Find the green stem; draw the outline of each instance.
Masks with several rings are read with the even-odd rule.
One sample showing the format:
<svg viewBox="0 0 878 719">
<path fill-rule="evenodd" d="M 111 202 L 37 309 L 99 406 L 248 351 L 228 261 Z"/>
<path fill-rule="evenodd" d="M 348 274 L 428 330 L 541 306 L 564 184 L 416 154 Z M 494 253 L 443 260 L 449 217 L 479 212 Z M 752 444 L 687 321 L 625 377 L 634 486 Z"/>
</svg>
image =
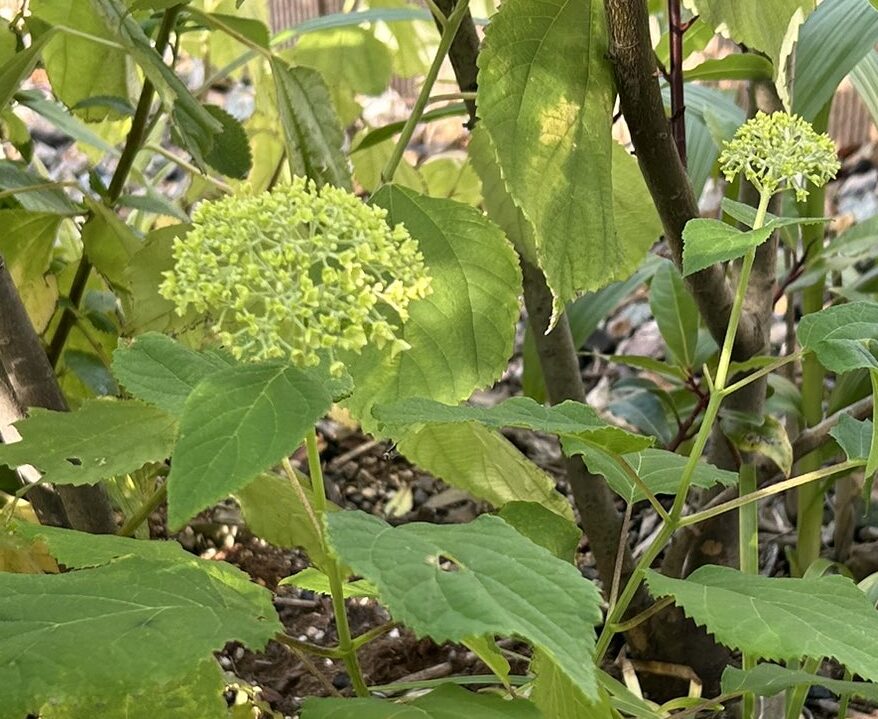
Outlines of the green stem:
<svg viewBox="0 0 878 719">
<path fill-rule="evenodd" d="M 391 182 L 398 166 L 429 101 L 431 91 L 457 32 L 468 9 L 468 0 L 458 0 L 457 4 L 444 25 L 437 50 L 434 58 L 425 78 L 420 92 L 391 155 L 381 173 L 382 185 Z"/>
<path fill-rule="evenodd" d="M 739 510 L 739 552 L 740 570 L 744 573 L 754 575 L 758 574 L 759 564 L 758 537 L 758 503 L 754 501 L 742 506 Z M 755 465 L 752 461 L 748 461 L 741 465 L 739 476 L 739 496 L 743 497 L 757 490 L 757 473 Z M 742 706 L 742 719 L 754 719 L 756 708 L 756 698 L 752 692 L 744 692 Z M 742 669 L 747 670 L 756 667 L 758 656 L 744 650 L 742 657 Z"/>
<path fill-rule="evenodd" d="M 724 393 L 726 396 L 732 394 L 753 382 L 761 378 L 794 361 L 801 359 L 805 355 L 805 350 L 799 350 L 791 354 L 779 358 L 767 365 L 757 370 L 725 388 Z"/>
<path fill-rule="evenodd" d="M 821 545 L 821 535 L 823 520 L 823 491 L 819 486 L 812 485 L 799 489 L 797 501 L 797 530 L 796 563 L 801 574 L 819 557 Z M 802 366 L 801 401 L 803 419 L 806 427 L 812 427 L 822 420 L 825 371 L 814 355 L 810 354 L 803 359 Z M 802 226 L 802 240 L 807 262 L 811 262 L 822 253 L 824 229 L 821 224 Z M 821 276 L 818 281 L 803 291 L 802 304 L 803 316 L 818 311 L 823 307 L 825 287 L 825 276 Z M 809 196 L 799 211 L 804 216 L 818 216 L 824 214 L 825 189 L 809 186 Z M 825 132 L 827 128 L 830 103 L 827 104 L 812 124 L 817 132 Z M 798 463 L 797 472 L 802 473 L 817 469 L 819 460 L 815 457 L 806 457 Z"/>
<path fill-rule="evenodd" d="M 145 145 L 143 149 L 149 150 L 164 157 L 173 163 L 186 170 L 193 175 L 197 175 L 223 192 L 229 194 L 233 192 L 233 188 L 226 183 L 210 175 L 186 160 L 163 147 L 157 144 L 150 143 Z"/>
<path fill-rule="evenodd" d="M 117 532 L 118 536 L 131 537 L 136 531 L 148 518 L 157 507 L 163 502 L 167 495 L 167 482 L 162 482 L 144 503 L 123 525 Z"/>
<path fill-rule="evenodd" d="M 331 596 L 338 637 L 338 650 L 344 662 L 356 694 L 361 697 L 368 697 L 369 693 L 360 668 L 347 617 L 343 590 L 344 580 L 337 562 L 327 550 L 326 555 L 325 568 L 330 584 Z M 306 437 L 306 446 L 312 489 L 314 508 L 318 515 L 324 516 L 327 506 L 324 481 L 317 443 L 316 434 L 312 429 Z M 325 546 L 325 535 L 323 541 Z"/>
<path fill-rule="evenodd" d="M 786 703 L 785 719 L 798 719 L 804 706 L 810 686 L 808 685 L 800 685 L 788 692 Z M 802 664 L 801 670 L 810 674 L 815 674 L 822 662 L 822 658 L 808 658 Z M 839 713 L 838 717 L 844 717 L 846 714 Z"/>
<path fill-rule="evenodd" d="M 143 85 L 138 103 L 126 141 L 110 183 L 105 201 L 108 206 L 113 206 L 121 194 L 138 152 L 146 136 L 150 112 L 155 92 L 153 84 L 147 79 Z M 74 324 L 75 314 L 67 307 L 63 312 L 49 346 L 47 353 L 53 368 L 57 367 L 69 334 Z M 92 268 L 91 263 L 84 251 L 67 296 L 73 308 L 79 308 Z M 155 43 L 155 50 L 161 56 L 167 46 L 170 36 L 183 5 L 177 4 L 165 10 Z"/>
<path fill-rule="evenodd" d="M 673 534 L 681 524 L 681 517 L 693 476 L 707 443 L 725 394 L 725 389 L 735 338 L 742 313 L 747 287 L 755 256 L 756 248 L 752 248 L 744 257 L 734 299 L 715 377 L 708 381 L 710 396 L 701 425 L 695 439 L 682 474 L 679 488 L 669 515 L 669 521 L 664 522 L 655 540 L 641 557 L 617 602 L 609 611 L 596 647 L 596 662 L 600 662 L 615 632 L 615 627 L 622 619 L 649 567 L 670 540 Z M 753 227 L 757 229 L 763 226 L 771 195 L 762 194 Z"/>
</svg>

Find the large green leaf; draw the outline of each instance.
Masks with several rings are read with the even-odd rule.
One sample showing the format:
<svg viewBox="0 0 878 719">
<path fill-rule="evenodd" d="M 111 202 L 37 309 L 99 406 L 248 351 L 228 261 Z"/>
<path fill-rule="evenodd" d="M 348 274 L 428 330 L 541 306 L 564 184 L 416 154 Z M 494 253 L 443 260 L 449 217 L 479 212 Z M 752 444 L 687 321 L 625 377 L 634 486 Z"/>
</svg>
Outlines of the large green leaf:
<svg viewBox="0 0 878 719">
<path fill-rule="evenodd" d="M 46 328 L 54 312 L 58 293 L 55 278 L 47 275 L 51 262 L 57 233 L 63 218 L 59 215 L 18 210 L 0 210 L 0 227 L 4 227 L 0 239 L 0 254 L 3 258 L 35 329 L 40 333 Z"/>
<path fill-rule="evenodd" d="M 410 461 L 453 486 L 460 488 L 496 507 L 501 507 L 510 501 L 528 501 L 539 502 L 563 517 L 572 519 L 572 511 L 566 498 L 556 491 L 554 479 L 539 468 L 500 434 L 475 422 L 460 422 L 452 424 L 430 424 L 403 434 L 398 443 L 399 449 Z"/>
<path fill-rule="evenodd" d="M 565 439 L 563 447 L 566 454 L 582 454 L 590 472 L 604 476 L 613 490 L 629 503 L 644 500 L 646 496 L 620 464 L 620 459 L 627 463 L 654 495 L 676 495 L 687 459 L 675 453 L 659 449 L 649 449 L 616 457 L 598 447 L 571 439 Z M 694 486 L 709 488 L 717 485 L 734 486 L 739 478 L 736 473 L 719 469 L 707 463 L 698 463 L 690 481 Z"/>
<path fill-rule="evenodd" d="M 344 135 L 324 81 L 315 69 L 304 67 L 290 67 L 275 56 L 271 61 L 272 74 L 276 88 L 278 109 L 283 128 L 291 174 L 305 176 L 315 181 L 319 185 L 328 184 L 351 189 L 351 178 L 347 161 L 342 151 Z"/>
<path fill-rule="evenodd" d="M 180 423 L 180 437 L 174 450 L 172 467 L 168 479 L 168 524 L 176 530 L 200 510 L 234 492 L 293 452 L 319 417 L 327 411 L 332 401 L 329 391 L 313 376 L 293 366 L 274 362 L 236 366 L 209 375 L 199 383 L 186 399 Z"/>
<path fill-rule="evenodd" d="M 825 368 L 834 372 L 841 373 L 860 368 L 878 368 L 878 361 L 874 353 L 878 339 L 878 303 L 866 302 L 853 302 L 851 303 L 831 306 L 818 312 L 809 314 L 802 318 L 797 329 L 797 334 L 800 345 L 804 348 L 815 352 L 818 359 Z"/>
<path fill-rule="evenodd" d="M 475 389 L 489 385 L 501 376 L 512 353 L 516 324 L 519 316 L 520 270 L 515 252 L 501 230 L 476 209 L 452 200 L 425 197 L 395 185 L 384 187 L 375 194 L 372 202 L 388 210 L 388 221 L 394 225 L 402 223 L 418 242 L 432 280 L 432 294 L 409 305 L 409 318 L 402 330 L 402 337 L 412 348 L 393 357 L 389 349 L 366 348 L 360 356 L 350 359 L 349 368 L 356 388 L 347 405 L 368 431 L 375 426 L 370 412 L 373 405 L 414 396 L 428 397 L 437 401 L 454 403 L 468 398 Z"/>
<path fill-rule="evenodd" d="M 873 640 L 878 634 L 878 614 L 860 589 L 848 579 L 838 575 L 813 578 L 776 578 L 746 574 L 726 567 L 706 566 L 697 570 L 685 580 L 671 579 L 649 569 L 647 579 L 651 593 L 656 597 L 672 595 L 688 616 L 707 629 L 721 643 L 761 658 L 786 660 L 792 657 L 834 658 L 853 672 L 869 680 L 878 678 L 878 644 Z"/>
<path fill-rule="evenodd" d="M 44 704 L 79 700 L 98 694 L 121 699 L 142 689 L 146 676 L 151 684 L 170 682 L 191 671 L 230 641 L 240 641 L 258 650 L 282 628 L 266 590 L 242 579 L 231 585 L 189 563 L 151 560 L 129 556 L 99 567 L 60 574 L 38 575 L 0 573 L 0 661 L 8 681 L 0 683 L 0 700 L 7 715 L 18 717 L 37 712 Z M 84 662 L 83 647 L 102 659 Z"/>
<path fill-rule="evenodd" d="M 187 398 L 200 381 L 209 375 L 229 367 L 234 363 L 229 356 L 218 352 L 198 352 L 187 348 L 167 336 L 151 332 L 139 336 L 131 344 L 121 347 L 114 352 L 112 366 L 114 377 L 134 396 L 158 407 L 175 416 L 181 416 Z"/>
<path fill-rule="evenodd" d="M 838 680 L 823 676 L 810 674 L 804 671 L 790 669 L 773 664 L 764 663 L 745 671 L 734 667 L 727 667 L 722 676 L 722 691 L 729 694 L 748 692 L 761 696 L 772 696 L 784 690 L 802 686 L 822 686 L 837 694 L 846 694 L 860 696 L 873 701 L 878 701 L 878 685 L 871 683 Z"/>
<path fill-rule="evenodd" d="M 650 283 L 650 308 L 669 351 L 680 366 L 687 368 L 693 367 L 698 341 L 699 317 L 697 308 L 678 271 L 671 262 L 663 262 Z"/>
<path fill-rule="evenodd" d="M 553 294 L 556 319 L 567 301 L 582 291 L 593 290 L 630 274 L 647 250 L 616 231 L 613 219 L 611 114 L 614 95 L 604 8 L 599 0 L 549 0 L 536 4 L 527 0 L 507 0 L 492 19 L 479 57 L 478 109 L 481 122 L 490 137 L 511 196 L 534 228 L 539 261 Z"/>
<path fill-rule="evenodd" d="M 543 406 L 528 397 L 512 397 L 489 408 L 465 405 L 453 406 L 422 398 L 411 398 L 373 408 L 373 415 L 393 432 L 399 432 L 408 427 L 419 424 L 451 423 L 475 421 L 494 428 L 517 427 L 564 436 L 572 435 L 587 439 L 617 452 L 629 452 L 648 447 L 652 442 L 651 438 L 635 435 L 605 422 L 587 405 L 569 400 L 550 407 Z"/>
<path fill-rule="evenodd" d="M 134 471 L 148 462 L 163 460 L 169 456 L 176 436 L 176 424 L 170 416 L 158 409 L 135 400 L 125 401 L 103 400 L 87 400 L 76 412 L 56 412 L 38 408 L 32 409 L 29 417 L 14 424 L 23 439 L 13 444 L 0 445 L 0 463 L 12 467 L 31 464 L 41 471 L 46 482 L 78 485 L 96 483 L 103 479 Z"/>
<path fill-rule="evenodd" d="M 92 214 L 83 226 L 81 234 L 84 252 L 94 267 L 116 291 L 126 292 L 126 270 L 132 258 L 142 247 L 142 243 L 131 228 L 103 203 L 89 200 L 88 205 Z"/>
<path fill-rule="evenodd" d="M 84 717 L 99 717 L 103 719 L 190 719 L 220 719 L 229 715 L 229 709 L 224 697 L 226 683 L 221 669 L 215 659 L 211 658 L 200 662 L 194 670 L 165 682 L 153 683 L 146 677 L 141 686 L 123 695 L 109 695 L 99 687 L 92 687 L 92 694 L 79 696 L 60 705 L 49 703 L 39 710 L 40 719 L 80 719 Z"/>
<path fill-rule="evenodd" d="M 536 674 L 531 695 L 532 702 L 542 711 L 542 716 L 554 719 L 611 719 L 614 715 L 609 703 L 608 696 L 604 687 L 600 687 L 597 701 L 590 701 L 565 673 L 540 651 L 535 651 L 530 669 Z"/>
<path fill-rule="evenodd" d="M 497 517 L 485 515 L 466 525 L 434 525 L 415 523 L 394 528 L 375 517 L 359 512 L 340 512 L 327 516 L 329 542 L 341 559 L 356 572 L 373 582 L 394 618 L 412 628 L 418 635 L 427 635 L 438 641 L 458 641 L 473 636 L 492 635 L 517 636 L 538 648 L 588 697 L 597 697 L 593 658 L 593 625 L 600 621 L 599 592 L 575 567 L 528 540 Z"/>
<path fill-rule="evenodd" d="M 524 699 L 505 700 L 497 695 L 472 693 L 449 682 L 411 702 L 402 704 L 373 698 L 331 699 L 308 698 L 303 708 L 302 719 L 457 719 L 463 717 L 471 717 L 481 719 L 539 719 L 542 715 L 532 703 Z"/>
<path fill-rule="evenodd" d="M 52 88 L 53 94 L 67 106 L 73 108 L 80 101 L 95 97 L 118 97 L 127 99 L 129 95 L 128 77 L 129 73 L 125 51 L 65 32 L 61 32 L 54 42 L 43 51 L 43 60 Z M 106 40 L 115 39 L 89 1 L 61 3 L 50 0 L 35 0 L 28 5 L 32 15 L 48 28 L 62 26 Z M 83 118 L 90 121 L 119 116 L 106 105 L 78 111 Z"/>
<path fill-rule="evenodd" d="M 813 120 L 833 95 L 840 82 L 878 43 L 878 10 L 867 0 L 834 0 L 830 2 L 821 2 L 801 28 L 796 53 L 795 75 L 792 97 L 792 111 L 803 116 L 806 120 Z"/>
<path fill-rule="evenodd" d="M 873 50 L 865 55 L 861 61 L 851 70 L 849 77 L 860 98 L 869 110 L 872 117 L 873 123 L 878 121 L 878 51 Z"/>
</svg>

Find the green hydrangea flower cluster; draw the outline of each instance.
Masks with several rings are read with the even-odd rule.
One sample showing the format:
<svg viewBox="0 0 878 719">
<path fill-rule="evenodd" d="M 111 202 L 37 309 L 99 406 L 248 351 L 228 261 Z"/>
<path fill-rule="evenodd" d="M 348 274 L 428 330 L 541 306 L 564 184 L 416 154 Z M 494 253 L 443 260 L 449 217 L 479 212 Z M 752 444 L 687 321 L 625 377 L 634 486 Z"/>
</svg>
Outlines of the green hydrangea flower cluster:
<svg viewBox="0 0 878 719">
<path fill-rule="evenodd" d="M 825 134 L 817 133 L 809 123 L 799 116 L 780 112 L 769 114 L 758 112 L 755 117 L 749 120 L 739 128 L 732 139 L 724 144 L 724 149 L 719 158 L 720 167 L 730 182 L 741 172 L 762 193 L 773 194 L 788 187 L 794 188 L 798 202 L 808 197 L 807 180 L 819 187 L 835 176 L 840 166 L 833 141 Z"/>
<path fill-rule="evenodd" d="M 336 359 L 335 350 L 359 352 L 370 341 L 380 348 L 390 343 L 394 353 L 409 348 L 397 335 L 398 323 L 407 320 L 409 303 L 430 294 L 430 279 L 417 243 L 401 224 L 392 228 L 385 222 L 386 210 L 367 205 L 350 192 L 329 186 L 318 189 L 312 181 L 295 177 L 292 183 L 261 194 L 233 195 L 199 205 L 193 215 L 194 229 L 173 243 L 174 270 L 165 273 L 159 292 L 174 303 L 181 316 L 190 306 L 213 317 L 212 330 L 237 358 L 260 360 L 286 357 L 299 366 L 314 366 L 326 355 L 333 376 L 344 372 L 344 365 Z"/>
</svg>

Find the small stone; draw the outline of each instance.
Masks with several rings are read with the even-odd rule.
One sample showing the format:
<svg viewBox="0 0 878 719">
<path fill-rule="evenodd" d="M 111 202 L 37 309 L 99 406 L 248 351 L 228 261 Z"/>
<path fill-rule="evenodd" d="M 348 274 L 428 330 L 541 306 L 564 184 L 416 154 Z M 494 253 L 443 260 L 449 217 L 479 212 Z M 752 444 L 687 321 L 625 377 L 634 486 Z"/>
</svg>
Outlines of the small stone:
<svg viewBox="0 0 878 719">
<path fill-rule="evenodd" d="M 332 680 L 332 683 L 335 688 L 341 690 L 349 687 L 352 684 L 349 677 L 346 673 L 342 672 L 335 675 Z"/>
</svg>

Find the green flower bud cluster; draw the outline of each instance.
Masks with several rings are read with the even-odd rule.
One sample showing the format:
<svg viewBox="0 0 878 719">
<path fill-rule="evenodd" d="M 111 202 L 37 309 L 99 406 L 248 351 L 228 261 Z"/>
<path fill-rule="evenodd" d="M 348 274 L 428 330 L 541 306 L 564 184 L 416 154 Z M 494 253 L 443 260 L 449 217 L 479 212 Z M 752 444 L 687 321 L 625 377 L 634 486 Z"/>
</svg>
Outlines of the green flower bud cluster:
<svg viewBox="0 0 878 719">
<path fill-rule="evenodd" d="M 762 193 L 772 194 L 790 187 L 794 189 L 798 201 L 804 201 L 808 195 L 807 180 L 819 187 L 835 176 L 840 166 L 834 144 L 826 134 L 817 133 L 809 123 L 799 116 L 778 112 L 769 115 L 759 111 L 756 116 L 739 127 L 732 140 L 726 142 L 719 158 L 720 167 L 730 182 L 741 172 Z"/>
<path fill-rule="evenodd" d="M 409 348 L 397 335 L 399 324 L 407 319 L 409 302 L 430 294 L 430 279 L 416 242 L 401 224 L 392 228 L 385 222 L 386 210 L 365 204 L 350 192 L 329 186 L 318 189 L 314 183 L 298 177 L 291 183 L 262 194 L 234 195 L 199 205 L 193 215 L 194 229 L 173 243 L 174 270 L 165 273 L 159 292 L 174 303 L 181 316 L 190 306 L 213 317 L 212 330 L 237 358 L 260 360 L 286 357 L 299 366 L 314 366 L 327 356 L 334 376 L 344 371 L 344 365 L 336 359 L 335 350 L 359 352 L 370 341 L 380 348 L 389 343 L 394 353 Z"/>
</svg>

